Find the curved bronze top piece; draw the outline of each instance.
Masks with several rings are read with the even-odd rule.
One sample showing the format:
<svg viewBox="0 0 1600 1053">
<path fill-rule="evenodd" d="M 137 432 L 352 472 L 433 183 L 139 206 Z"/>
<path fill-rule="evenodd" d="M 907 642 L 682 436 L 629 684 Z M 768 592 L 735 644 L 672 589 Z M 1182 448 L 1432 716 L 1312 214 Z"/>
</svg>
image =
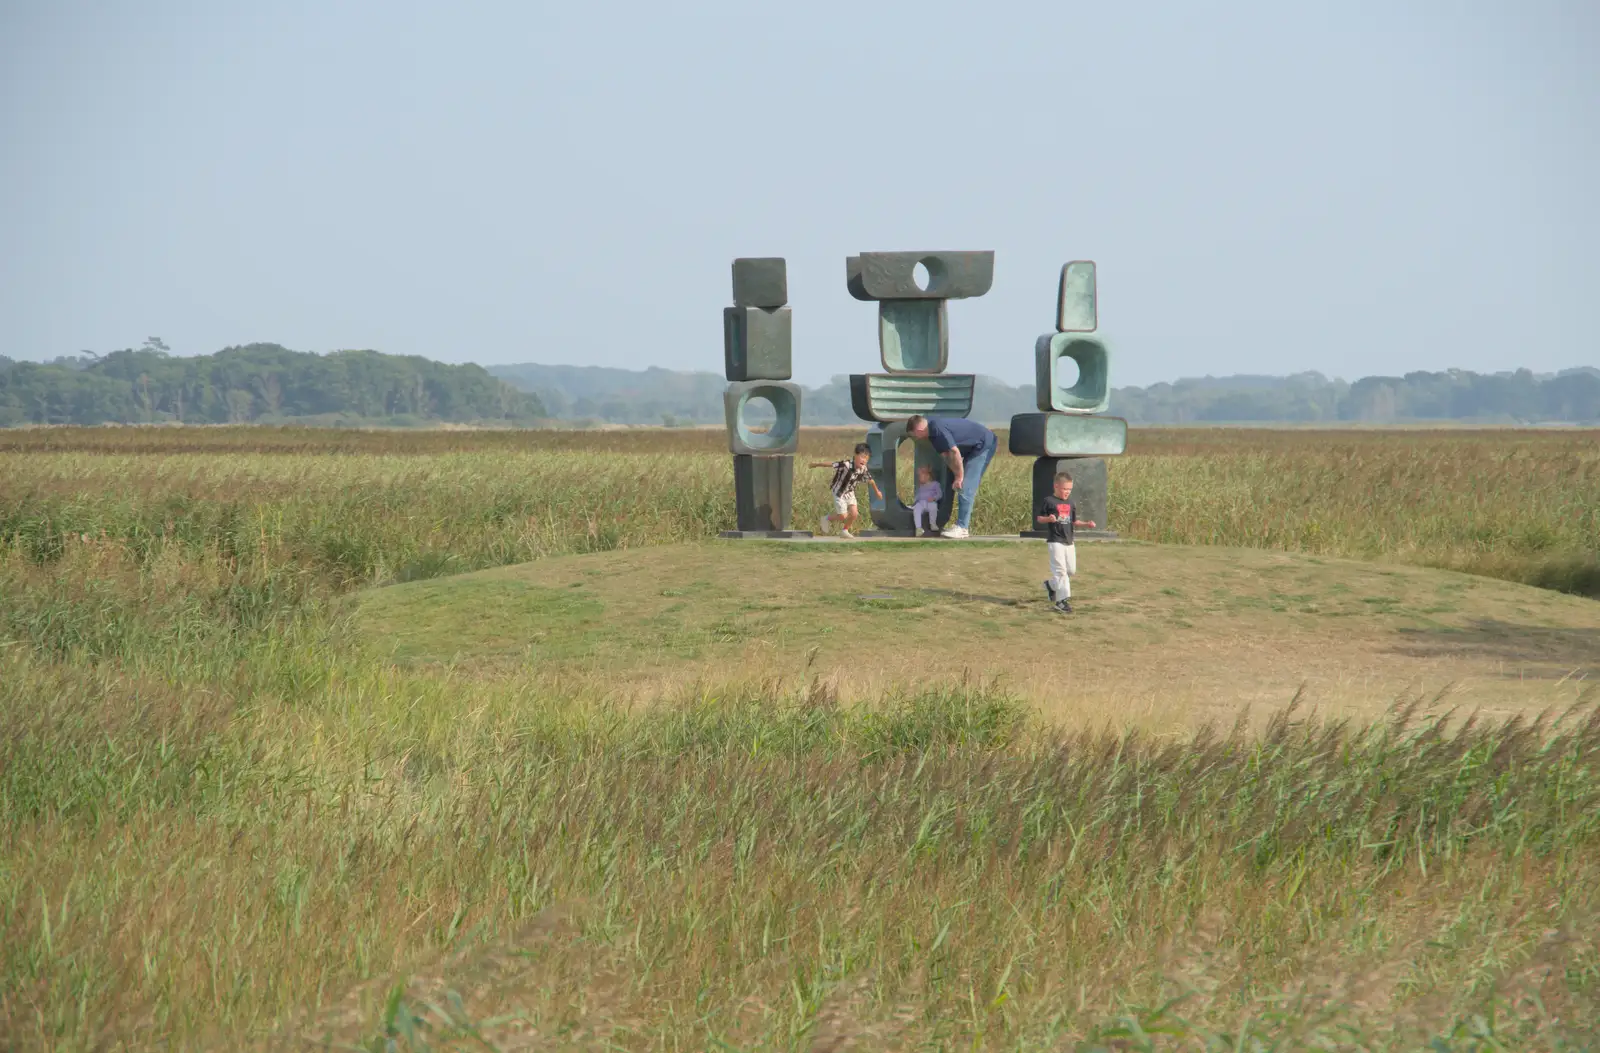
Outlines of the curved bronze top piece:
<svg viewBox="0 0 1600 1053">
<path fill-rule="evenodd" d="M 866 252 L 846 258 L 847 286 L 852 296 L 865 301 L 912 299 L 957 299 L 983 296 L 992 287 L 994 251 Z M 923 268 L 923 281 L 919 283 L 916 267 L 920 263 Z"/>
</svg>

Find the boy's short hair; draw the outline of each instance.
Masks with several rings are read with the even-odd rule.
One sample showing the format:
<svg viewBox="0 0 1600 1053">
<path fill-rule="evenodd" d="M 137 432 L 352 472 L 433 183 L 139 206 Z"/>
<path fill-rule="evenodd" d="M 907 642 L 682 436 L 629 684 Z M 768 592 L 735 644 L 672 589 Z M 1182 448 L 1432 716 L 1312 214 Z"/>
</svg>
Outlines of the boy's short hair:
<svg viewBox="0 0 1600 1053">
<path fill-rule="evenodd" d="M 864 453 L 870 454 L 871 450 L 870 445 L 864 442 L 860 442 L 855 445 L 853 453 L 857 455 Z"/>
<path fill-rule="evenodd" d="M 1066 471 L 1060 471 L 1055 475 L 1054 480 L 1057 483 L 1064 482 L 1073 482 L 1072 477 L 1070 473 Z"/>
</svg>

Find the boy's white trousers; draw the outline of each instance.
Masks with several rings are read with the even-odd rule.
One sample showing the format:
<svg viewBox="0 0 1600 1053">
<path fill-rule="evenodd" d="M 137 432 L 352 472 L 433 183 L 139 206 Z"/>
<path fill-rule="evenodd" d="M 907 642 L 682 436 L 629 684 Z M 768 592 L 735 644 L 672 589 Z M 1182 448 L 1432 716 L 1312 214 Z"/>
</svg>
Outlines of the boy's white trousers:
<svg viewBox="0 0 1600 1053">
<path fill-rule="evenodd" d="M 1070 598 L 1070 577 L 1076 574 L 1076 559 L 1075 544 L 1066 544 L 1048 541 L 1046 546 L 1050 564 L 1051 584 L 1057 601 Z"/>
</svg>

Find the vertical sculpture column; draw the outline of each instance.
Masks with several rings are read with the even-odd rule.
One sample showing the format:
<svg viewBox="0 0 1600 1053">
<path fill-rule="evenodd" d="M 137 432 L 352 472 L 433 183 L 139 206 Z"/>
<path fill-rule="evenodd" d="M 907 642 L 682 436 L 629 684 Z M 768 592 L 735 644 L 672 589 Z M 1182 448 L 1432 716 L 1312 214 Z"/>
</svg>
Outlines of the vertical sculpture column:
<svg viewBox="0 0 1600 1053">
<path fill-rule="evenodd" d="M 847 287 L 854 298 L 879 304 L 878 340 L 883 373 L 851 375 L 852 407 L 859 418 L 875 424 L 865 438 L 872 450 L 870 466 L 884 499 L 871 496 L 868 509 L 877 530 L 860 531 L 864 535 L 886 534 L 908 536 L 915 534 L 911 510 L 897 494 L 898 444 L 905 439 L 905 422 L 911 415 L 964 417 L 971 412 L 975 375 L 946 373 L 949 351 L 947 301 L 985 295 L 993 281 L 993 251 L 961 252 L 864 252 L 846 260 Z M 949 468 L 924 439 L 916 443 L 915 468 L 929 467 L 944 489 L 935 522 L 940 528 L 949 521 L 954 499 Z M 915 279 L 918 264 L 927 275 L 923 284 Z"/>
<path fill-rule="evenodd" d="M 787 305 L 786 261 L 782 258 L 739 258 L 732 263 L 733 306 L 724 310 L 725 375 L 729 383 L 724 395 L 726 424 L 734 470 L 737 529 L 720 534 L 729 538 L 809 536 L 809 532 L 788 530 L 792 509 L 794 454 L 798 447 L 801 389 L 792 382 L 791 308 Z M 775 418 L 765 430 L 752 425 L 751 401 L 766 400 L 775 412 Z"/>
<path fill-rule="evenodd" d="M 1083 519 L 1096 522 L 1095 530 L 1081 532 L 1089 536 L 1115 536 L 1108 528 L 1108 473 L 1104 458 L 1124 453 L 1128 428 L 1124 419 L 1101 415 L 1109 408 L 1111 351 L 1106 341 L 1098 334 L 1096 271 L 1093 261 L 1072 261 L 1063 266 L 1059 283 L 1056 332 L 1039 336 L 1035 346 L 1037 406 L 1041 412 L 1013 416 L 1008 444 L 1011 454 L 1036 457 L 1032 475 L 1033 507 L 1053 490 L 1054 475 L 1065 468 L 1074 478 L 1073 497 Z M 1030 510 L 1029 528 L 1021 532 L 1023 537 L 1043 537 L 1045 533 L 1034 528 Z M 1062 364 L 1070 359 L 1078 373 L 1070 381 Z"/>
</svg>

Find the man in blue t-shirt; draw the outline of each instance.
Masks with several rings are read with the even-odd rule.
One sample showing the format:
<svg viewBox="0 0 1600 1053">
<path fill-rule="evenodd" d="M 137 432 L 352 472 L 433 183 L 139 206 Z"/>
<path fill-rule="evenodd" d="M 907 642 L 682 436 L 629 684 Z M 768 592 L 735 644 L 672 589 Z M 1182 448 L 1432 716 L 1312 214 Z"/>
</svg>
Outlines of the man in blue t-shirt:
<svg viewBox="0 0 1600 1053">
<path fill-rule="evenodd" d="M 915 440 L 927 439 L 936 451 L 942 455 L 953 473 L 952 484 L 958 496 L 955 521 L 943 531 L 942 536 L 948 538 L 968 538 L 971 513 L 984 471 L 997 449 L 997 438 L 989 428 L 967 418 L 928 418 L 917 414 L 907 420 L 907 435 Z"/>
</svg>

